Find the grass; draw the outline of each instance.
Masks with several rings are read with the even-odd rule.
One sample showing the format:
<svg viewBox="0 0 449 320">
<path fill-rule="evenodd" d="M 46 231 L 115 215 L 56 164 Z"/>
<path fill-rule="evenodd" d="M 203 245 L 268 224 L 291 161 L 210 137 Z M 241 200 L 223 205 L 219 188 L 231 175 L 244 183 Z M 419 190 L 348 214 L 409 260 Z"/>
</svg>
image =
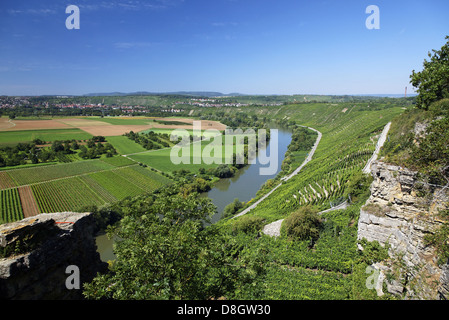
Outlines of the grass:
<svg viewBox="0 0 449 320">
<path fill-rule="evenodd" d="M 141 133 L 147 133 L 151 131 L 152 131 L 158 134 L 166 134 L 170 135 L 174 129 L 169 129 L 155 128 L 151 128 L 153 129 L 149 129 L 142 131 L 138 132 Z M 205 137 L 211 137 L 217 134 L 216 133 L 216 132 L 211 130 L 207 131 L 208 130 L 201 130 L 201 135 Z M 194 133 L 193 129 L 182 129 L 185 130 L 191 135 L 193 135 Z M 196 131 L 195 134 L 195 135 L 197 135 Z"/>
<path fill-rule="evenodd" d="M 142 153 L 130 155 L 128 157 L 136 161 L 140 162 L 158 170 L 165 172 L 171 172 L 182 169 L 186 169 L 192 172 L 197 172 L 201 168 L 205 168 L 205 169 L 217 167 L 220 163 L 207 163 L 213 161 L 214 153 L 209 145 L 212 142 L 216 142 L 220 144 L 217 150 L 221 149 L 222 157 L 222 163 L 225 163 L 225 155 L 226 147 L 220 137 L 209 141 L 202 141 L 200 148 L 198 142 L 190 144 L 190 158 L 187 164 L 179 163 L 181 164 L 176 164 L 172 161 L 171 156 L 172 149 L 168 148 L 156 150 L 153 150 Z M 182 151 L 177 154 L 175 152 L 175 157 L 179 157 L 183 156 Z M 235 151 L 235 145 L 232 150 Z"/>
<path fill-rule="evenodd" d="M 33 130 L 11 131 L 0 131 L 0 145 L 5 145 L 21 143 L 26 142 L 30 142 L 35 139 L 40 139 L 44 141 L 67 140 L 84 140 L 92 138 L 93 136 L 80 129 L 74 128 L 68 129 L 55 129 Z"/>
<path fill-rule="evenodd" d="M 112 157 L 108 158 L 106 157 L 101 159 L 101 161 L 112 165 L 118 167 L 127 166 L 135 164 L 135 162 L 125 157 L 121 156 L 115 156 L 117 157 Z"/>
<path fill-rule="evenodd" d="M 153 119 L 147 118 L 129 119 L 115 118 L 111 118 L 105 117 L 107 118 L 95 118 L 90 120 L 93 120 L 105 122 L 112 125 L 146 125 L 150 124 L 154 122 Z"/>
<path fill-rule="evenodd" d="M 123 155 L 134 153 L 147 151 L 144 147 L 133 141 L 127 137 L 125 136 L 110 136 L 106 137 L 106 139 L 117 151 L 119 153 Z"/>
</svg>

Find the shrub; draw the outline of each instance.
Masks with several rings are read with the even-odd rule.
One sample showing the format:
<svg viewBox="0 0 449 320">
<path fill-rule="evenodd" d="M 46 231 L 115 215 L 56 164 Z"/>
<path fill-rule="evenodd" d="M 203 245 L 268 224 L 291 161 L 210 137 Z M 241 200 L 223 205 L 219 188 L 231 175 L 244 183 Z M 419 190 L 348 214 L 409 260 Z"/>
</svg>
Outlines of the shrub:
<svg viewBox="0 0 449 320">
<path fill-rule="evenodd" d="M 252 233 L 260 231 L 263 228 L 264 224 L 264 218 L 257 216 L 251 216 L 245 215 L 238 219 L 233 223 L 232 230 L 234 233 L 239 232 Z"/>
<path fill-rule="evenodd" d="M 442 99 L 433 103 L 429 106 L 429 111 L 431 111 L 435 116 L 439 116 L 443 115 L 444 116 L 448 116 L 449 114 L 449 98 L 445 98 L 447 99 Z"/>
<path fill-rule="evenodd" d="M 243 208 L 243 203 L 239 201 L 239 200 L 237 197 L 234 201 L 226 206 L 223 211 L 223 217 L 226 218 L 231 216 L 238 212 L 239 210 Z"/>
<path fill-rule="evenodd" d="M 318 238 L 321 225 L 321 220 L 318 214 L 316 209 L 310 206 L 305 206 L 294 212 L 283 221 L 281 229 L 281 234 L 288 237 L 291 240 L 309 240 L 313 244 Z"/>
</svg>

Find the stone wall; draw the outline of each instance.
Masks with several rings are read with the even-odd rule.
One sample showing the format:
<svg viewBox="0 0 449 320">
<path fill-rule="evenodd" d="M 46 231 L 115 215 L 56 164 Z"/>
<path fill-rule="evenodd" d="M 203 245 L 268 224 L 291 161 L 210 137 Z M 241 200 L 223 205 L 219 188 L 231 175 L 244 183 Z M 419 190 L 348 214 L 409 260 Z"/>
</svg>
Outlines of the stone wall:
<svg viewBox="0 0 449 320">
<path fill-rule="evenodd" d="M 381 279 L 385 282 L 388 292 L 401 295 L 405 298 L 412 299 L 430 299 L 449 298 L 448 292 L 449 280 L 449 269 L 447 264 L 442 266 L 438 265 L 434 247 L 424 245 L 424 236 L 432 232 L 441 225 L 442 221 L 438 220 L 437 214 L 439 209 L 444 209 L 449 200 L 447 194 L 438 187 L 424 183 L 419 180 L 416 172 L 397 166 L 389 165 L 380 161 L 375 161 L 371 167 L 371 173 L 374 179 L 371 185 L 371 195 L 364 207 L 362 207 L 358 224 L 358 239 L 364 238 L 370 241 L 377 241 L 382 245 L 389 245 L 389 259 L 373 266 L 382 273 Z M 379 289 L 378 294 L 382 294 Z"/>
<path fill-rule="evenodd" d="M 0 299 L 82 299 L 82 283 L 91 281 L 97 272 L 105 270 L 108 265 L 102 262 L 96 248 L 94 233 L 94 220 L 92 215 L 88 213 L 67 213 L 42 214 L 13 223 L 0 225 Z M 67 289 L 66 282 L 68 277 L 75 274 L 66 270 L 68 266 L 75 266 L 79 269 L 80 289 Z M 75 278 L 71 283 L 77 283 Z"/>
</svg>

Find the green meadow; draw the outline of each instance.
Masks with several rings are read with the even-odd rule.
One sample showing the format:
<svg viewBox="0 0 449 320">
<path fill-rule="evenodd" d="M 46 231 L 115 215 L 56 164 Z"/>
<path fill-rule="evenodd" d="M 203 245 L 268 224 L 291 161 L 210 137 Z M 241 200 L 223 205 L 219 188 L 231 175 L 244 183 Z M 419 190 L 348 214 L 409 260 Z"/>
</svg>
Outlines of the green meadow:
<svg viewBox="0 0 449 320">
<path fill-rule="evenodd" d="M 171 135 L 171 134 L 174 130 L 178 130 L 178 131 L 177 135 L 181 135 L 181 132 L 186 132 L 191 135 L 198 135 L 199 132 L 194 132 L 194 130 L 192 129 L 170 129 L 156 128 L 153 128 L 138 132 L 141 133 L 147 133 L 151 131 L 158 134 L 166 134 Z M 201 136 L 206 137 L 212 137 L 216 135 L 217 135 L 217 131 L 213 130 L 201 130 Z"/>
<path fill-rule="evenodd" d="M 226 140 L 224 135 L 223 135 L 204 141 L 191 143 L 188 147 L 182 148 L 175 153 L 171 148 L 167 148 L 156 150 L 152 150 L 136 154 L 129 155 L 128 157 L 136 161 L 140 162 L 158 170 L 165 172 L 172 172 L 181 169 L 186 169 L 196 173 L 201 168 L 214 168 L 222 163 L 226 163 L 227 157 L 232 157 L 232 155 L 236 150 L 237 146 L 233 143 L 232 149 L 226 147 Z M 185 155 L 187 162 L 177 164 L 175 159 L 179 159 Z M 174 156 L 174 162 L 171 158 L 172 153 Z"/>
<path fill-rule="evenodd" d="M 89 139 L 93 137 L 92 135 L 80 129 L 74 128 L 68 129 L 52 129 L 34 130 L 12 131 L 0 131 L 0 144 L 14 144 L 26 142 L 30 142 L 35 139 L 40 139 L 44 141 L 67 140 L 84 140 Z"/>
<path fill-rule="evenodd" d="M 147 118 L 127 119 L 115 118 L 111 118 L 105 117 L 107 118 L 89 118 L 87 119 L 104 122 L 113 125 L 146 125 L 150 124 L 154 122 L 152 119 Z"/>
<path fill-rule="evenodd" d="M 119 153 L 123 155 L 147 151 L 144 147 L 125 136 L 109 136 L 105 138 L 117 151 Z"/>
</svg>

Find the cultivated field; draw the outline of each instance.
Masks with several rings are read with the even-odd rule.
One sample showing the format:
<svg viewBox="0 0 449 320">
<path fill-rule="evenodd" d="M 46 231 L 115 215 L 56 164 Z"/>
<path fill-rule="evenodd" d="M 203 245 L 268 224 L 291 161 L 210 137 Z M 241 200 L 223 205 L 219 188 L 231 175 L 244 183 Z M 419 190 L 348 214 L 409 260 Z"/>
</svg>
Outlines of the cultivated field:
<svg viewBox="0 0 449 320">
<path fill-rule="evenodd" d="M 70 126 L 62 122 L 55 120 L 10 120 L 5 117 L 0 117 L 0 130 L 11 131 L 31 130 L 48 129 L 59 129 L 70 128 Z"/>
<path fill-rule="evenodd" d="M 13 145 L 23 142 L 29 142 L 37 138 L 47 142 L 58 140 L 85 140 L 97 136 L 104 136 L 108 142 L 112 144 L 120 156 L 110 158 L 104 157 L 92 160 L 71 159 L 76 161 L 67 163 L 30 165 L 19 166 L 0 171 L 0 224 L 43 213 L 63 211 L 74 211 L 88 205 L 101 205 L 152 191 L 172 182 L 170 179 L 138 164 L 140 162 L 163 172 L 170 172 L 180 168 L 170 162 L 170 148 L 149 151 L 122 134 L 132 131 L 137 132 L 154 130 L 159 133 L 163 132 L 169 134 L 175 128 L 186 129 L 192 134 L 193 119 L 129 117 L 106 118 L 88 117 L 22 120 L 9 119 L 0 117 L 0 145 Z M 203 121 L 201 126 L 203 131 L 207 129 L 223 130 L 226 126 L 214 121 Z M 216 164 L 208 165 L 193 165 L 188 169 L 197 170 L 201 167 L 217 166 Z M 200 154 L 194 154 L 192 149 L 192 160 L 199 158 Z M 137 154 L 128 158 L 121 155 Z M 208 143 L 203 143 L 203 149 Z"/>
<path fill-rule="evenodd" d="M 152 191 L 172 182 L 171 180 L 157 173 L 138 165 L 132 160 L 122 157 L 115 157 L 102 160 L 79 161 L 71 163 L 4 171 L 0 171 L 0 188 L 0 223 L 10 222 L 41 213 L 45 213 L 65 211 L 76 211 L 87 205 L 102 205 L 120 200 L 129 196 L 134 196 Z"/>
<path fill-rule="evenodd" d="M 35 139 L 41 139 L 42 141 L 69 140 L 75 139 L 76 140 L 84 140 L 92 138 L 92 135 L 78 128 L 70 128 L 66 129 L 45 129 L 31 130 L 13 131 L 15 130 L 8 131 L 4 131 L 0 130 L 0 145 L 8 144 L 8 145 L 33 141 Z"/>
<path fill-rule="evenodd" d="M 63 135 L 67 133 L 67 139 L 75 139 L 75 135 L 82 132 L 75 132 L 70 130 L 81 130 L 85 135 L 81 138 L 79 139 L 90 139 L 86 135 L 94 136 L 120 136 L 130 131 L 137 132 L 152 129 L 193 129 L 193 119 L 163 118 L 127 117 L 107 118 L 89 117 L 67 118 L 48 120 L 11 120 L 5 117 L 0 117 L 0 143 L 13 142 L 24 142 L 39 138 L 46 141 L 63 140 Z M 201 120 L 201 126 L 203 130 L 210 129 L 224 130 L 227 126 L 215 121 Z M 64 129 L 70 131 L 63 131 L 46 133 L 52 129 Z M 157 121 L 168 122 L 169 124 L 158 123 Z M 55 134 L 58 138 L 52 138 L 51 134 Z M 180 122 L 180 124 L 175 124 L 175 122 Z"/>
</svg>

